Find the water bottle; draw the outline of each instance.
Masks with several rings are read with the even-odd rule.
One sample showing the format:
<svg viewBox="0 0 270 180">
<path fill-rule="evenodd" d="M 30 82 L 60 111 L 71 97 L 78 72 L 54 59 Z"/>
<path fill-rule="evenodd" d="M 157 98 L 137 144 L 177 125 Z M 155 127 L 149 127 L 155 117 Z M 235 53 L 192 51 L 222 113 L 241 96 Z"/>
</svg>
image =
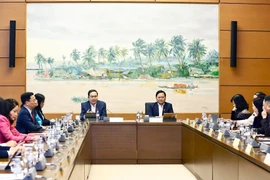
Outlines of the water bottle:
<svg viewBox="0 0 270 180">
<path fill-rule="evenodd" d="M 136 121 L 139 122 L 140 120 L 140 111 L 137 111 L 136 116 Z"/>
<path fill-rule="evenodd" d="M 33 149 L 30 147 L 29 146 L 26 152 L 26 159 L 28 168 L 29 170 L 32 166 L 33 168 L 34 162 Z"/>
<path fill-rule="evenodd" d="M 245 135 L 247 138 L 250 137 L 251 134 L 249 126 L 246 126 L 245 133 Z"/>
<path fill-rule="evenodd" d="M 100 121 L 99 120 L 100 115 L 99 114 L 99 110 L 97 108 L 96 113 L 96 122 Z"/>
<path fill-rule="evenodd" d="M 244 131 L 244 126 L 245 125 L 241 124 L 239 130 L 240 130 L 240 134 L 243 135 Z"/>
<path fill-rule="evenodd" d="M 41 136 L 37 142 L 37 145 L 39 154 L 43 154 L 44 148 L 44 143 L 42 138 Z"/>
<path fill-rule="evenodd" d="M 20 158 L 16 157 L 12 159 L 12 163 L 13 161 L 11 168 L 11 170 L 13 173 L 13 175 L 14 173 L 17 180 L 18 175 L 22 173 L 23 171 L 23 167 L 22 167 Z"/>
</svg>

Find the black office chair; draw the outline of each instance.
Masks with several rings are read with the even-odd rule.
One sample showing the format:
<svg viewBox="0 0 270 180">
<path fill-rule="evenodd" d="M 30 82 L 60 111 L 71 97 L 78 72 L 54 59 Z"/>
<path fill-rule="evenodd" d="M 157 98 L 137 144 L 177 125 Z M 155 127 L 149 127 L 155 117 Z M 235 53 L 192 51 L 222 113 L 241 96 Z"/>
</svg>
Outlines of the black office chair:
<svg viewBox="0 0 270 180">
<path fill-rule="evenodd" d="M 148 112 L 149 106 L 154 103 L 152 102 L 145 102 L 145 115 L 149 115 Z"/>
</svg>

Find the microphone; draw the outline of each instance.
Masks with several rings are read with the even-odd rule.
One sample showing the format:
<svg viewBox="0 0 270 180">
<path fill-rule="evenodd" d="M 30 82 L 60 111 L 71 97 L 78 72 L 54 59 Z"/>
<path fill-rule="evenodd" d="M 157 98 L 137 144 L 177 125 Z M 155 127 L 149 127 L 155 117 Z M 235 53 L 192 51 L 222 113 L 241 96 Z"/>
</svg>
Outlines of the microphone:
<svg viewBox="0 0 270 180">
<path fill-rule="evenodd" d="M 113 114 L 115 113 L 113 113 L 108 109 L 106 109 L 109 113 Z"/>
</svg>

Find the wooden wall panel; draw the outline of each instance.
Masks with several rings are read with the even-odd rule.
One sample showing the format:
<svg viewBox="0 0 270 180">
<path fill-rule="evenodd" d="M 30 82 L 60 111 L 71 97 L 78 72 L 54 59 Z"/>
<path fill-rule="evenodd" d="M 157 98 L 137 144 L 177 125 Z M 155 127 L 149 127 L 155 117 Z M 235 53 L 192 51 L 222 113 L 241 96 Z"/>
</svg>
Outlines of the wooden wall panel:
<svg viewBox="0 0 270 180">
<path fill-rule="evenodd" d="M 52 2 L 54 3 L 61 2 L 68 2 L 66 3 L 73 2 L 89 2 L 92 0 L 26 0 L 26 2 L 46 2 L 44 3 L 48 2 Z"/>
<path fill-rule="evenodd" d="M 269 15 L 270 9 L 270 5 L 248 5 L 242 4 L 244 5 L 226 4 L 220 4 L 219 6 L 220 22 L 220 30 L 230 30 L 231 28 L 231 21 L 237 21 L 238 30 L 270 30 L 270 19 Z"/>
<path fill-rule="evenodd" d="M 16 20 L 16 29 L 25 29 L 26 27 L 26 3 L 1 3 L 1 0 L 0 3 L 0 18 L 1 16 L 0 23 L 0 29 L 9 29 L 10 24 L 10 20 Z M 13 1 L 16 2 L 18 1 Z"/>
<path fill-rule="evenodd" d="M 153 2 L 154 4 L 155 0 L 90 0 L 93 2 L 139 2 L 137 3 L 142 2 Z"/>
<path fill-rule="evenodd" d="M 266 58 L 270 58 L 269 44 L 270 40 L 270 32 L 246 32 L 238 31 L 237 48 L 237 57 L 240 58 L 262 58 L 262 59 Z M 220 57 L 230 57 L 230 41 L 231 43 L 230 36 L 231 35 L 230 31 L 220 31 L 219 50 L 220 48 Z"/>
<path fill-rule="evenodd" d="M 173 2 L 188 3 L 213 3 L 218 4 L 219 2 L 219 0 L 156 0 L 156 2 Z"/>
<path fill-rule="evenodd" d="M 250 4 L 270 4 L 270 1 L 268 0 L 220 0 L 220 3 L 228 3 L 243 4 L 243 3 Z"/>
<path fill-rule="evenodd" d="M 25 0 L 0 0 L 0 60 L 0 96 L 4 98 L 15 98 L 20 104 L 20 96 L 25 90 L 25 82 L 26 77 L 25 64 L 26 38 L 25 34 L 26 22 L 26 5 Z M 10 20 L 16 20 L 16 30 L 17 28 L 16 37 L 16 68 L 8 68 L 9 48 L 9 30 Z M 17 58 L 21 56 L 23 58 Z"/>
<path fill-rule="evenodd" d="M 21 94 L 25 92 L 25 86 L 0 86 L 0 96 L 5 99 L 7 98 L 11 98 L 16 99 L 19 103 L 20 105 L 21 103 L 21 102 L 20 98 Z"/>
<path fill-rule="evenodd" d="M 21 86 L 25 85 L 26 79 L 26 75 L 25 71 L 26 63 L 25 58 L 16 58 L 16 66 L 13 68 L 9 68 L 9 59 L 7 58 L 0 58 L 0 67 L 2 67 L 2 69 L 0 72 L 0 77 L 4 77 L 6 78 L 1 78 L 0 85 L 21 85 Z"/>
<path fill-rule="evenodd" d="M 219 114 L 219 117 L 226 119 L 230 119 L 231 117 L 231 113 L 226 113 L 228 114 Z"/>
<path fill-rule="evenodd" d="M 0 3 L 21 3 L 27 1 L 25 0 L 0 0 Z"/>
<path fill-rule="evenodd" d="M 18 57 L 26 57 L 26 31 L 24 30 L 17 30 L 16 33 L 16 52 L 15 56 Z M 0 57 L 9 57 L 9 30 L 3 30 L 5 31 L 0 31 L 0 40 L 1 38 L 0 45 Z"/>
<path fill-rule="evenodd" d="M 219 109 L 219 113 L 230 113 L 233 107 L 231 102 L 230 101 L 233 95 L 238 94 L 242 94 L 245 98 L 247 101 L 249 105 L 249 110 L 252 111 L 252 101 L 254 93 L 258 91 L 261 91 L 267 94 L 268 95 L 270 95 L 270 85 L 268 86 L 220 86 L 220 93 L 219 100 L 220 104 Z"/>
<path fill-rule="evenodd" d="M 270 85 L 270 78 L 267 78 L 268 76 L 270 64 L 270 59 L 237 59 L 237 67 L 235 68 L 231 68 L 230 65 L 230 59 L 228 58 L 220 58 L 220 70 L 220 85 Z"/>
</svg>

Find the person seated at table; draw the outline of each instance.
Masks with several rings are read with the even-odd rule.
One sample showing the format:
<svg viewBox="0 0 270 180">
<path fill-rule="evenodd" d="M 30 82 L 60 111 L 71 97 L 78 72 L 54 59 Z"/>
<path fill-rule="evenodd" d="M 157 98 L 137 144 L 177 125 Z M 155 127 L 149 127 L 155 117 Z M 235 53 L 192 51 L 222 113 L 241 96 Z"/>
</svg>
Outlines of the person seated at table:
<svg viewBox="0 0 270 180">
<path fill-rule="evenodd" d="M 42 94 L 38 93 L 36 94 L 35 95 L 35 99 L 36 97 L 38 104 L 36 108 L 35 106 L 36 120 L 39 118 L 41 121 L 43 126 L 52 124 L 55 121 L 46 119 L 43 113 L 42 108 L 44 107 L 45 101 L 45 96 Z"/>
<path fill-rule="evenodd" d="M 270 96 L 266 96 L 263 102 L 263 107 L 262 118 L 263 118 L 261 122 L 262 126 L 262 127 L 258 129 L 258 134 L 265 134 L 265 136 L 270 136 Z"/>
<path fill-rule="evenodd" d="M 13 140 L 17 142 L 24 141 L 29 141 L 34 140 L 35 137 L 32 135 L 28 135 L 19 133 L 13 125 L 17 118 L 18 114 L 18 110 L 19 106 L 18 102 L 14 99 L 7 99 L 5 100 L 0 102 L 0 143 L 5 143 L 11 140 Z"/>
<path fill-rule="evenodd" d="M 9 147 L 7 146 L 0 146 L 0 158 L 9 158 L 9 157 L 14 155 L 15 152 L 17 155 L 25 151 L 23 150 L 26 149 L 22 146 Z"/>
<path fill-rule="evenodd" d="M 263 126 L 261 124 L 262 116 L 261 114 L 263 110 L 263 102 L 264 100 L 260 98 L 256 98 L 254 99 L 253 100 L 252 106 L 253 112 L 253 113 L 248 119 L 236 121 L 236 122 L 238 125 L 243 124 L 245 126 L 252 126 L 252 128 L 259 128 Z"/>
<path fill-rule="evenodd" d="M 161 90 L 160 90 L 156 92 L 156 101 L 158 102 L 153 103 L 148 106 L 148 110 L 147 111 L 149 116 L 151 117 L 160 116 L 160 117 L 164 115 L 164 113 L 174 113 L 172 104 L 167 102 L 166 101 L 166 95 L 165 91 Z"/>
<path fill-rule="evenodd" d="M 35 118 L 35 113 L 34 109 L 37 105 L 37 101 L 33 93 L 31 92 L 26 92 L 21 95 L 21 103 L 22 101 L 21 109 L 19 113 L 17 121 L 16 128 L 20 133 L 24 133 L 27 134 L 32 132 L 43 131 L 44 129 L 46 129 L 39 125 Z"/>
<path fill-rule="evenodd" d="M 256 92 L 253 97 L 255 100 L 255 98 L 259 98 L 264 99 L 266 95 L 265 93 L 261 92 Z"/>
<path fill-rule="evenodd" d="M 233 108 L 231 114 L 231 120 L 243 120 L 248 118 L 252 115 L 251 114 L 248 110 L 249 107 L 244 97 L 240 94 L 238 94 L 234 95 L 231 99 L 232 104 L 233 102 Z"/>
<path fill-rule="evenodd" d="M 98 92 L 94 89 L 92 89 L 88 91 L 88 97 L 89 101 L 82 103 L 81 104 L 81 108 L 80 119 L 83 120 L 85 119 L 85 114 L 89 112 L 92 113 L 96 113 L 97 111 L 99 112 L 99 116 L 102 121 L 104 117 L 107 117 L 107 112 L 106 103 L 102 101 L 98 100 Z"/>
</svg>

